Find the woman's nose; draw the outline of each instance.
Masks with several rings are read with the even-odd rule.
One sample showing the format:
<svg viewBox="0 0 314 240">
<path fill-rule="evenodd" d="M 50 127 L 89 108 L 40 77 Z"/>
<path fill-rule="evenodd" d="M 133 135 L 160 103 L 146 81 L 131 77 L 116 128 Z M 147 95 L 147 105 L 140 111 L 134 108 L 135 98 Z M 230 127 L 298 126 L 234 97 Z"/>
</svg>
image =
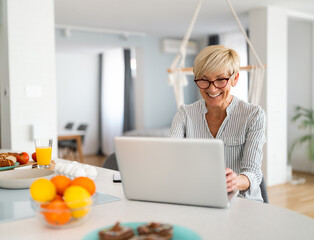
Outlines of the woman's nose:
<svg viewBox="0 0 314 240">
<path fill-rule="evenodd" d="M 213 82 L 210 82 L 210 84 L 208 88 L 208 90 L 215 90 L 218 89 L 214 86 Z"/>
</svg>

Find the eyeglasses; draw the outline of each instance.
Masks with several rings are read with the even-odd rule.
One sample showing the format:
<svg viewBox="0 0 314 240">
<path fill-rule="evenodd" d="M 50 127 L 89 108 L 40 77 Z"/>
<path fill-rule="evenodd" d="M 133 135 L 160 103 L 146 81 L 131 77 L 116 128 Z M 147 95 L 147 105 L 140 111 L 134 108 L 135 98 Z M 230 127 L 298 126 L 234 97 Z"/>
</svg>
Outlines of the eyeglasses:
<svg viewBox="0 0 314 240">
<path fill-rule="evenodd" d="M 194 79 L 194 81 L 199 88 L 202 89 L 208 89 L 210 86 L 210 84 L 213 84 L 215 88 L 221 89 L 225 87 L 230 79 L 233 75 L 234 74 L 233 72 L 229 78 L 221 78 L 214 81 L 209 81 L 206 79 Z"/>
</svg>

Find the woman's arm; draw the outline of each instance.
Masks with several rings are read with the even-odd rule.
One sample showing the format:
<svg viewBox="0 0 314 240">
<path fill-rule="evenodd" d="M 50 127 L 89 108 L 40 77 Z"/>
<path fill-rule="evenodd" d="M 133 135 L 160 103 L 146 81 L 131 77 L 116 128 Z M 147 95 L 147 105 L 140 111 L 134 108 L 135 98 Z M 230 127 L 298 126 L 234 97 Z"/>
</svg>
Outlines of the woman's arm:
<svg viewBox="0 0 314 240">
<path fill-rule="evenodd" d="M 259 189 L 259 186 L 262 179 L 262 173 L 261 169 L 263 154 L 263 146 L 266 140 L 265 134 L 266 122 L 266 118 L 264 110 L 260 107 L 259 106 L 255 112 L 252 115 L 248 122 L 248 126 L 246 134 L 246 138 L 243 152 L 243 156 L 241 160 L 240 170 L 239 176 L 243 175 L 249 180 L 249 185 L 245 192 L 242 192 L 243 195 L 249 194 L 256 189 Z M 243 177 L 238 180 L 243 180 Z"/>
<path fill-rule="evenodd" d="M 185 138 L 186 136 L 186 120 L 185 113 L 182 106 L 178 109 L 178 110 L 174 118 L 173 119 L 169 135 L 170 138 Z"/>
</svg>

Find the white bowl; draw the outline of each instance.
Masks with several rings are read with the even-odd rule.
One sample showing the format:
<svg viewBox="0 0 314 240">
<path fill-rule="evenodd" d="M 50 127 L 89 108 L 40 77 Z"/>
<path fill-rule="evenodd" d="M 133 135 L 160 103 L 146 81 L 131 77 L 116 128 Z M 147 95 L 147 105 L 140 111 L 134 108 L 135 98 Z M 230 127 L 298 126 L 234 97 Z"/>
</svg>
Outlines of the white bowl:
<svg viewBox="0 0 314 240">
<path fill-rule="evenodd" d="M 27 169 L 11 170 L 3 172 L 0 172 L 0 187 L 4 188 L 13 189 L 29 188 L 32 183 L 39 178 L 45 178 L 49 179 L 53 177 L 56 173 L 52 170 L 48 169 L 39 169 L 35 168 L 37 169 Z"/>
</svg>

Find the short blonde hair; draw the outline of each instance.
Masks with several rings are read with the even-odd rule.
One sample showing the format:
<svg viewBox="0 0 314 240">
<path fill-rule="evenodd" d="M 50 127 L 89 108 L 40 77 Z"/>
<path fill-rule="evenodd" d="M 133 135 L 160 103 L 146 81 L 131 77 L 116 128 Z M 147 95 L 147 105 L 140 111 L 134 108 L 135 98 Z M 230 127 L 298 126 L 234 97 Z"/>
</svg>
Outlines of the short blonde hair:
<svg viewBox="0 0 314 240">
<path fill-rule="evenodd" d="M 237 52 L 234 50 L 221 45 L 212 45 L 205 48 L 199 52 L 195 59 L 194 64 L 193 71 L 196 78 L 202 78 L 205 73 L 215 73 L 221 71 L 227 70 L 231 76 L 233 72 L 235 76 L 239 72 L 240 64 L 240 58 Z"/>
</svg>

